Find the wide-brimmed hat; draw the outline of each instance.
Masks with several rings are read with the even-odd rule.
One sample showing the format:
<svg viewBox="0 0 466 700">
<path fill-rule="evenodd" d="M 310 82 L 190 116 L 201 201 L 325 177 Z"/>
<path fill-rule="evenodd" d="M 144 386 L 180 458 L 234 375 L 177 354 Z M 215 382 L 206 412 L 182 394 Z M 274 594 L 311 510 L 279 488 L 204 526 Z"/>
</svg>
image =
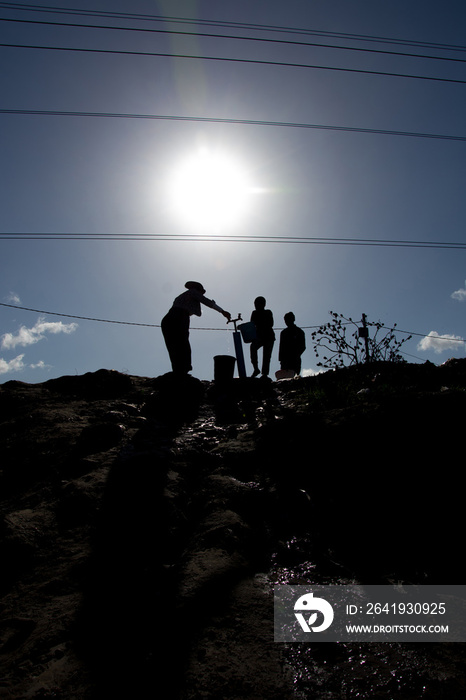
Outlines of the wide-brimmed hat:
<svg viewBox="0 0 466 700">
<path fill-rule="evenodd" d="M 203 287 L 201 283 L 193 281 L 189 281 L 185 283 L 185 287 L 190 290 L 190 289 L 194 289 L 205 295 L 206 290 Z"/>
</svg>

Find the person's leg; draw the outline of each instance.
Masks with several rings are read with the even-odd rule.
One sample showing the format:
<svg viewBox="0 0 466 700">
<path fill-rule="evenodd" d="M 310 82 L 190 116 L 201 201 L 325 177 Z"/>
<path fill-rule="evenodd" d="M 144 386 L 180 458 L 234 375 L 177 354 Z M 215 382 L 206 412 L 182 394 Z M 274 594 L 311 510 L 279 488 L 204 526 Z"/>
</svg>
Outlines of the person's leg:
<svg viewBox="0 0 466 700">
<path fill-rule="evenodd" d="M 268 376 L 270 371 L 270 363 L 274 342 L 273 340 L 264 344 L 263 349 L 262 376 Z"/>
<path fill-rule="evenodd" d="M 191 349 L 189 341 L 189 315 L 179 310 L 173 310 L 166 315 L 162 321 L 162 330 L 171 362 L 173 372 L 185 374 L 192 370 L 191 359 Z"/>
<path fill-rule="evenodd" d="M 253 366 L 253 377 L 258 376 L 260 373 L 258 365 L 258 348 L 260 347 L 257 340 L 252 340 L 250 348 L 250 356 L 251 362 Z"/>
<path fill-rule="evenodd" d="M 301 372 L 302 362 L 301 358 L 302 357 L 298 356 L 295 361 L 293 368 L 298 376 Z"/>
</svg>

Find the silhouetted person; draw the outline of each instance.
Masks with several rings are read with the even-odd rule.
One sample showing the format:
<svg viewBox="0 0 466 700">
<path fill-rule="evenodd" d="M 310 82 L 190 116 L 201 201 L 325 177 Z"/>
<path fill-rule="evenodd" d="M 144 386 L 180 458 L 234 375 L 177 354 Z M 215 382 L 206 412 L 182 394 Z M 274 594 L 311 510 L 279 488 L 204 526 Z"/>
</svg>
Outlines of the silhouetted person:
<svg viewBox="0 0 466 700">
<path fill-rule="evenodd" d="M 262 376 L 267 377 L 270 370 L 270 361 L 275 338 L 275 334 L 273 330 L 273 325 L 274 321 L 272 311 L 265 308 L 266 302 L 265 297 L 257 297 L 254 302 L 255 308 L 251 315 L 251 322 L 253 322 L 256 328 L 256 339 L 251 342 L 250 353 L 251 360 L 254 370 L 252 376 L 255 377 L 260 374 L 258 360 L 258 352 L 259 348 L 263 347 L 262 368 Z"/>
<path fill-rule="evenodd" d="M 287 328 L 281 331 L 280 335 L 279 356 L 280 365 L 282 370 L 291 370 L 299 375 L 301 371 L 301 356 L 306 348 L 305 339 L 305 334 L 303 330 L 295 325 L 295 316 L 293 312 L 288 312 L 284 317 Z"/>
<path fill-rule="evenodd" d="M 190 315 L 202 316 L 201 303 L 217 311 L 230 320 L 231 314 L 225 311 L 213 301 L 204 296 L 205 290 L 199 282 L 189 281 L 184 285 L 188 290 L 175 298 L 172 307 L 162 320 L 161 325 L 164 338 L 171 361 L 173 372 L 179 374 L 186 374 L 192 370 L 191 359 L 191 349 L 189 341 Z"/>
</svg>

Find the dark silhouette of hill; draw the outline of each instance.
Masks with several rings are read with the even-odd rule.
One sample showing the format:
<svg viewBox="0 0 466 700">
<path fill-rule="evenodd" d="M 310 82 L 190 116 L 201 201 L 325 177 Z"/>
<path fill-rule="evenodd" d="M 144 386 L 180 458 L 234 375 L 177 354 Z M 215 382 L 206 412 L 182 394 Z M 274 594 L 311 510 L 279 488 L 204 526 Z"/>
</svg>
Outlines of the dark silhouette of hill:
<svg viewBox="0 0 466 700">
<path fill-rule="evenodd" d="M 330 644 L 302 645 L 299 653 L 273 641 L 273 584 L 278 583 L 378 583 L 453 584 L 465 580 L 461 541 L 463 530 L 462 453 L 466 392 L 466 360 L 456 360 L 442 366 L 375 363 L 277 383 L 248 379 L 222 384 L 165 376 L 144 379 L 106 370 L 34 384 L 10 381 L 0 386 L 1 481 L 0 546 L 1 677 L 0 698 L 104 698 L 113 696 L 216 699 L 286 700 L 300 692 L 312 698 L 380 697 L 452 699 L 465 697 L 464 644 Z"/>
</svg>

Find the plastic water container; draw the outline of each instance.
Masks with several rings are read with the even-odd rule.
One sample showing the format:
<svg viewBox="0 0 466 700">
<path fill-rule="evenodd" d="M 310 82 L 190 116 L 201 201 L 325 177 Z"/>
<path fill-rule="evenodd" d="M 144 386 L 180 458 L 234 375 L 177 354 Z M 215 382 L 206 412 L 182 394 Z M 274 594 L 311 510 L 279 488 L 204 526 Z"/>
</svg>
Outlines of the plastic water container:
<svg viewBox="0 0 466 700">
<path fill-rule="evenodd" d="M 238 329 L 241 333 L 242 338 L 244 343 L 249 343 L 256 339 L 256 325 L 252 322 L 248 322 L 238 325 Z"/>
<path fill-rule="evenodd" d="M 219 355 L 214 357 L 214 378 L 215 382 L 220 383 L 224 383 L 233 380 L 235 368 L 236 358 L 231 356 Z"/>
</svg>

